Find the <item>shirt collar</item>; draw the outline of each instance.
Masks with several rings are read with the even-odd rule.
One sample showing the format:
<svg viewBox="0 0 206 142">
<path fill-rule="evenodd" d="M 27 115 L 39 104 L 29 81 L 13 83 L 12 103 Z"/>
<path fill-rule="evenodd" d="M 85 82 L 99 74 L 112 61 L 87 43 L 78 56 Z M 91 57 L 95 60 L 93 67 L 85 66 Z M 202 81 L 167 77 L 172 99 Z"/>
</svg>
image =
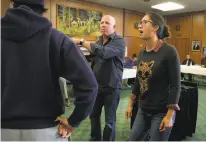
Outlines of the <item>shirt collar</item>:
<svg viewBox="0 0 206 142">
<path fill-rule="evenodd" d="M 109 36 L 109 40 L 111 40 L 115 38 L 116 34 L 116 32 L 115 32 Z M 102 42 L 103 40 L 103 36 L 101 34 L 100 39 Z"/>
<path fill-rule="evenodd" d="M 115 38 L 116 34 L 116 32 L 114 32 L 111 36 L 110 34 L 110 38 L 113 39 Z"/>
<path fill-rule="evenodd" d="M 158 52 L 159 48 L 163 45 L 164 42 L 162 40 L 158 40 L 157 44 L 155 46 L 152 51 L 157 52 Z M 145 46 L 144 51 L 146 51 L 146 47 Z"/>
</svg>

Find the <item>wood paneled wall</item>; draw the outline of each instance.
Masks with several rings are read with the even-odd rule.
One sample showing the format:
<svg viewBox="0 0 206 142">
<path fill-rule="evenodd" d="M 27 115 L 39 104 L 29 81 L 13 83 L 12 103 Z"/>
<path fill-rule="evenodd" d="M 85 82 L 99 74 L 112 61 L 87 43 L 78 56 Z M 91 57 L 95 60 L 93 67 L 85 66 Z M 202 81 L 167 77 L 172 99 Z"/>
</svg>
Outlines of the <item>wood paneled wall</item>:
<svg viewBox="0 0 206 142">
<path fill-rule="evenodd" d="M 189 53 L 189 48 L 185 48 L 185 47 L 189 47 L 190 41 L 190 39 L 188 38 L 168 38 L 166 41 L 175 47 L 176 47 L 177 50 L 179 54 L 181 63 L 185 60 L 187 53 Z"/>
<path fill-rule="evenodd" d="M 144 41 L 140 39 L 140 35 L 138 30 L 134 28 L 134 24 L 141 21 L 141 20 L 143 16 L 143 14 L 139 13 L 135 13 L 127 11 L 125 11 L 125 15 L 124 36 L 127 46 L 128 50 L 128 56 L 133 56 L 131 55 L 135 53 L 138 57 L 139 51 L 143 48 L 144 42 Z"/>
<path fill-rule="evenodd" d="M 189 16 L 184 16 L 182 17 L 173 17 L 169 18 L 171 17 L 165 18 L 167 19 L 166 22 L 168 26 L 169 24 L 171 34 L 171 38 L 190 38 L 191 25 L 187 23 L 191 23 L 191 17 Z M 179 25 L 180 26 L 180 30 L 176 31 L 175 29 L 176 25 Z"/>
<path fill-rule="evenodd" d="M 10 7 L 10 0 L 1 0 L 1 8 L 0 6 L 1 10 L 0 9 L 1 13 L 1 16 L 4 16 L 6 11 L 6 9 Z"/>
<path fill-rule="evenodd" d="M 177 48 L 181 61 L 181 62 L 185 59 L 187 54 L 190 54 L 192 59 L 194 60 L 196 64 L 200 64 L 201 58 L 203 57 L 202 50 L 203 46 L 206 46 L 206 12 L 203 11 L 203 12 L 187 14 L 182 15 L 168 16 L 167 19 L 167 24 L 169 25 L 171 34 L 172 35 L 170 39 L 166 40 L 168 41 L 168 43 L 172 44 Z M 192 51 L 192 41 L 194 40 L 200 40 L 201 42 L 201 49 L 199 52 L 195 51 Z M 175 27 L 178 25 L 180 25 L 180 29 L 178 32 Z"/>
<path fill-rule="evenodd" d="M 180 56 L 181 61 L 184 61 L 186 54 L 190 54 L 192 59 L 199 64 L 202 56 L 202 47 L 206 45 L 206 12 L 186 14 L 167 16 L 166 19 L 168 25 L 169 25 L 172 36 L 167 41 L 172 44 L 176 47 Z M 101 11 L 104 15 L 109 14 L 113 16 L 116 20 L 117 25 L 116 29 L 117 33 L 124 36 L 128 49 L 128 56 L 130 56 L 134 53 L 138 54 L 145 42 L 139 38 L 139 34 L 138 30 L 133 27 L 135 23 L 140 21 L 143 16 L 143 13 L 133 12 L 129 11 L 106 6 L 87 2 L 83 1 L 73 0 L 46 0 L 46 8 L 48 8 L 48 12 L 43 15 L 48 18 L 52 23 L 54 28 L 56 28 L 56 6 L 57 4 L 90 10 Z M 201 52 L 192 52 L 191 47 L 192 40 L 201 40 Z M 1 16 L 4 16 L 6 9 L 11 6 L 10 0 L 1 0 Z M 180 30 L 178 31 L 175 30 L 176 25 L 180 25 Z M 85 35 L 84 38 L 90 40 L 97 40 L 95 39 L 91 39 Z"/>
<path fill-rule="evenodd" d="M 126 42 L 127 46 L 127 51 L 128 49 L 127 54 L 127 55 L 131 57 L 133 55 L 131 54 L 136 54 L 138 56 L 140 51 L 144 46 L 144 41 L 142 40 L 138 37 L 130 37 L 128 36 L 124 38 Z"/>
</svg>

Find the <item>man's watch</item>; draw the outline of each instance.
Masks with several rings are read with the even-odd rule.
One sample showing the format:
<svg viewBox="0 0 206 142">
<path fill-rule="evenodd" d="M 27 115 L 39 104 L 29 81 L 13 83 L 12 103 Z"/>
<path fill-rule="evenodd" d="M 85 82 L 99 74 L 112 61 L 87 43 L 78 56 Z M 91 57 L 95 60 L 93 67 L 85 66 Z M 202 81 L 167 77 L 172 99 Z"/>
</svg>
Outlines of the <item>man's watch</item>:
<svg viewBox="0 0 206 142">
<path fill-rule="evenodd" d="M 82 45 L 84 41 L 84 39 L 80 39 L 80 45 Z"/>
</svg>

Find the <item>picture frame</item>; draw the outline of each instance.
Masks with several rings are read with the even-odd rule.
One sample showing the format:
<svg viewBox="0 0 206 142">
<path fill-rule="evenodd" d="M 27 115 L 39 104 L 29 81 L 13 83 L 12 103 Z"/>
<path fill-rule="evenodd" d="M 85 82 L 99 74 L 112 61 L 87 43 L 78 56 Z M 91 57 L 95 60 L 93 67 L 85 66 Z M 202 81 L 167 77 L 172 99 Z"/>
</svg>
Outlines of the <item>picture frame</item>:
<svg viewBox="0 0 206 142">
<path fill-rule="evenodd" d="M 192 47 L 192 51 L 197 52 L 199 52 L 201 48 L 201 41 L 199 40 L 194 40 L 192 41 L 192 45 L 191 49 Z"/>
<path fill-rule="evenodd" d="M 176 25 L 175 30 L 178 31 L 180 30 L 180 25 Z"/>
<path fill-rule="evenodd" d="M 57 4 L 56 7 L 57 14 L 56 17 L 56 21 L 57 29 L 61 31 L 69 37 L 72 38 L 72 37 L 79 38 L 85 38 L 88 40 L 92 40 L 101 35 L 100 28 L 101 19 L 103 15 L 103 12 L 85 9 L 78 8 L 65 6 L 66 5 L 61 5 Z"/>
</svg>

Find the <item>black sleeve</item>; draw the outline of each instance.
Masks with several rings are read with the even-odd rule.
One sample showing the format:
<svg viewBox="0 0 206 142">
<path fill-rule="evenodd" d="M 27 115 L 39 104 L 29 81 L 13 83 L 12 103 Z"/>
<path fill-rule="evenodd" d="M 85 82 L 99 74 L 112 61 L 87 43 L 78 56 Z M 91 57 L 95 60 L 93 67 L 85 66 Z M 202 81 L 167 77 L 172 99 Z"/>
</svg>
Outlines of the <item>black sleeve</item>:
<svg viewBox="0 0 206 142">
<path fill-rule="evenodd" d="M 192 61 L 192 65 L 195 65 L 195 63 L 193 59 Z"/>
<path fill-rule="evenodd" d="M 81 122 L 83 120 L 89 115 L 92 110 L 97 94 L 98 88 L 97 82 L 89 65 L 84 56 L 81 52 L 79 48 L 68 38 L 65 35 L 61 48 L 61 56 L 63 63 L 62 71 L 63 77 L 71 82 L 73 86 L 73 89 L 75 97 L 75 107 L 73 112 L 69 118 L 68 119 L 69 124 L 73 127 L 78 127 L 78 126 Z"/>
<path fill-rule="evenodd" d="M 115 41 L 113 41 L 110 43 L 109 43 L 105 46 L 93 43 L 90 44 L 92 52 L 92 54 L 93 54 L 102 58 L 105 59 L 116 57 L 117 57 L 121 56 L 125 54 L 125 46 L 126 46 L 125 42 L 123 38 L 120 38 L 116 39 L 112 39 Z"/>
<path fill-rule="evenodd" d="M 177 49 L 173 47 L 169 48 L 172 49 L 168 52 L 167 57 L 167 62 L 168 74 L 170 87 L 168 88 L 170 89 L 168 101 L 168 105 L 174 104 L 178 104 L 180 95 L 181 82 L 180 79 L 180 60 L 178 54 L 176 50 Z"/>
<path fill-rule="evenodd" d="M 186 63 L 186 60 L 184 60 L 182 64 L 183 65 L 187 64 Z"/>
</svg>

